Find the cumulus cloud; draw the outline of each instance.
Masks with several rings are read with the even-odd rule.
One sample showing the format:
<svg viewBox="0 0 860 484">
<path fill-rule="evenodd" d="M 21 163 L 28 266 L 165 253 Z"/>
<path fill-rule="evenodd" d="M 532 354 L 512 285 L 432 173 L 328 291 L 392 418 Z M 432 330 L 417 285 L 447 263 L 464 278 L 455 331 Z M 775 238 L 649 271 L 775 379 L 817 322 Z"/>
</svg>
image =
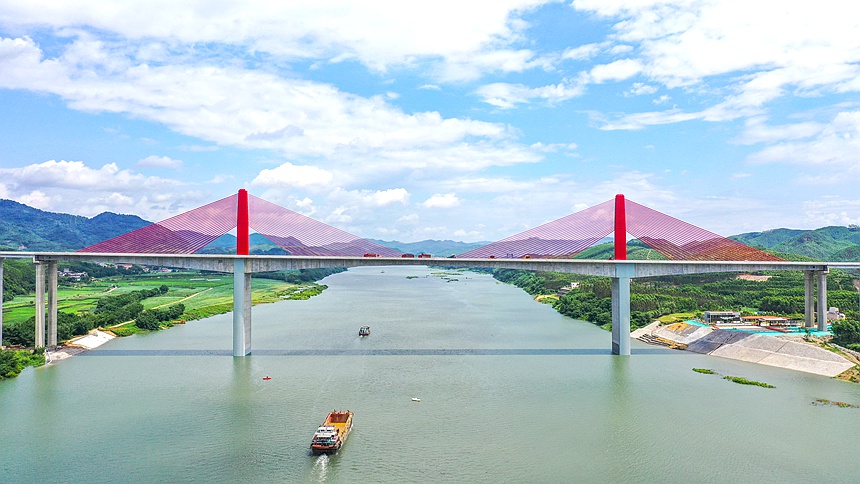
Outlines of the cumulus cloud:
<svg viewBox="0 0 860 484">
<path fill-rule="evenodd" d="M 552 104 L 564 101 L 582 95 L 585 91 L 586 83 L 582 79 L 571 81 L 567 80 L 558 84 L 532 88 L 522 84 L 492 83 L 479 87 L 475 92 L 487 103 L 500 108 L 512 108 L 519 104 L 529 103 L 534 99 L 545 101 Z"/>
<path fill-rule="evenodd" d="M 4 196 L 41 209 L 87 216 L 93 216 L 105 211 L 134 213 L 150 220 L 160 220 L 186 209 L 195 208 L 199 202 L 210 202 L 212 195 L 195 189 L 180 181 L 166 178 L 142 175 L 131 170 L 121 169 L 114 163 L 107 164 L 95 169 L 80 161 L 51 161 L 14 168 L 0 168 L 0 191 Z"/>
<path fill-rule="evenodd" d="M 425 167 L 474 170 L 489 166 L 539 161 L 542 157 L 519 144 L 509 126 L 469 119 L 444 118 L 437 112 L 406 113 L 390 104 L 386 96 L 363 97 L 343 92 L 331 85 L 291 78 L 282 78 L 270 73 L 231 66 L 223 67 L 190 64 L 149 66 L 107 51 L 103 43 L 77 40 L 68 49 L 83 43 L 88 47 L 76 50 L 74 63 L 63 57 L 45 59 L 42 50 L 30 39 L 4 39 L 0 47 L 0 87 L 37 90 L 62 96 L 72 108 L 86 111 L 123 113 L 163 124 L 180 133 L 227 146 L 275 150 L 290 158 L 323 157 L 332 163 L 357 164 L 370 171 Z M 551 99 L 559 97 L 546 87 L 536 94 Z"/>
<path fill-rule="evenodd" d="M 397 189 L 392 189 L 374 192 L 371 196 L 372 203 L 377 206 L 384 206 L 396 203 L 403 204 L 408 203 L 409 198 L 409 194 L 407 190 L 403 188 L 395 188 Z"/>
<path fill-rule="evenodd" d="M 333 173 L 315 166 L 303 165 L 294 165 L 288 162 L 273 169 L 264 169 L 252 180 L 251 184 L 255 186 L 268 187 L 278 187 L 282 188 L 291 187 L 316 190 L 329 189 L 333 178 Z"/>
<path fill-rule="evenodd" d="M 435 194 L 426 200 L 422 205 L 426 208 L 452 208 L 460 205 L 461 202 L 454 193 L 448 193 L 446 194 Z"/>
<path fill-rule="evenodd" d="M 805 166 L 825 166 L 829 169 L 840 171 L 846 170 L 855 174 L 860 174 L 860 159 L 857 155 L 860 150 L 860 111 L 840 112 L 829 124 L 824 126 L 802 122 L 793 128 L 783 127 L 768 129 L 758 126 L 756 132 L 758 139 L 771 139 L 779 141 L 749 156 L 749 160 L 754 163 L 789 163 Z"/>
<path fill-rule="evenodd" d="M 520 15 L 548 0 L 440 0 L 430 3 L 369 0 L 358 3 L 344 0 L 323 0 L 268 3 L 249 0 L 238 0 L 225 5 L 206 2 L 160 2 L 156 4 L 149 0 L 126 0 L 121 9 L 108 0 L 92 0 L 70 3 L 47 0 L 34 0 L 25 2 L 6 2 L 0 20 L 8 25 L 41 26 L 58 29 L 90 29 L 132 39 L 155 39 L 137 50 L 136 54 L 147 61 L 164 59 L 170 49 L 180 45 L 229 44 L 287 59 L 355 60 L 374 70 L 383 71 L 398 65 L 411 65 L 418 59 L 441 59 L 444 64 L 454 64 L 465 71 L 500 70 L 517 70 L 529 55 L 508 49 L 510 44 L 518 40 L 528 25 L 520 20 Z"/>
<path fill-rule="evenodd" d="M 178 169 L 182 167 L 183 162 L 166 156 L 161 156 L 151 155 L 139 161 L 136 166 L 140 167 L 159 168 Z"/>
<path fill-rule="evenodd" d="M 672 0 L 648 2 L 630 2 L 622 0 L 576 0 L 571 4 L 576 9 L 614 20 L 614 41 L 621 45 L 636 45 L 636 57 L 594 67 L 589 74 L 596 82 L 620 79 L 637 75 L 670 88 L 694 89 L 711 78 L 726 76 L 728 83 L 714 94 L 722 99 L 715 104 L 686 112 L 669 111 L 623 115 L 605 121 L 604 129 L 639 129 L 646 126 L 692 120 L 721 121 L 760 115 L 767 104 L 787 95 L 818 95 L 822 92 L 844 92 L 860 90 L 860 37 L 853 34 L 860 28 L 860 17 L 844 14 L 855 7 L 851 0 L 837 0 L 814 5 L 800 1 L 771 0 L 744 4 L 714 0 Z"/>
</svg>

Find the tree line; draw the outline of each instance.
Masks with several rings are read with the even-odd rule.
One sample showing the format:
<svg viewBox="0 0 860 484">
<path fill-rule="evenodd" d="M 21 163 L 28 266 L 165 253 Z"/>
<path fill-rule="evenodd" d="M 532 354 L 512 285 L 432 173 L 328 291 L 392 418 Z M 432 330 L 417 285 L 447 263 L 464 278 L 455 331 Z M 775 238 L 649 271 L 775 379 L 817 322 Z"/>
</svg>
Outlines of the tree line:
<svg viewBox="0 0 860 484">
<path fill-rule="evenodd" d="M 773 271 L 764 274 L 772 277 L 765 281 L 753 281 L 737 278 L 735 274 L 712 274 L 669 276 L 633 279 L 630 288 L 631 328 L 641 327 L 662 316 L 677 313 L 725 310 L 739 311 L 742 315 L 756 313 L 802 318 L 804 310 L 804 285 L 802 272 L 796 271 Z M 516 285 L 532 295 L 554 294 L 561 288 L 577 282 L 579 287 L 560 297 L 554 306 L 560 313 L 573 318 L 592 322 L 601 326 L 611 325 L 611 278 L 547 272 L 534 272 L 512 269 L 495 269 L 492 275 L 498 280 Z M 843 271 L 835 270 L 828 275 L 828 305 L 839 307 L 849 320 L 860 321 L 857 290 L 853 286 L 853 277 Z"/>
<path fill-rule="evenodd" d="M 58 342 L 66 341 L 76 336 L 86 334 L 94 328 L 110 326 L 134 320 L 137 327 L 148 330 L 157 330 L 164 323 L 180 318 L 185 310 L 184 304 L 176 304 L 163 309 L 144 310 L 141 300 L 166 294 L 169 290 L 168 286 L 163 285 L 159 287 L 129 292 L 113 296 L 107 296 L 99 299 L 94 310 L 79 314 L 58 312 L 57 329 Z M 3 341 L 4 345 L 15 345 L 32 348 L 35 344 L 35 316 L 27 320 L 17 323 L 4 324 Z"/>
</svg>

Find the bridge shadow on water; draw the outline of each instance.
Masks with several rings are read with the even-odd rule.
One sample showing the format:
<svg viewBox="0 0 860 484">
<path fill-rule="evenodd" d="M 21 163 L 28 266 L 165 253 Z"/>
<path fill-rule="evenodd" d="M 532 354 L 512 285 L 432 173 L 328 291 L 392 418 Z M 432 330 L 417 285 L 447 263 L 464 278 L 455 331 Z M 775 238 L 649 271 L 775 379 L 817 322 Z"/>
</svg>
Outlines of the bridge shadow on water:
<svg viewBox="0 0 860 484">
<path fill-rule="evenodd" d="M 607 349 L 590 348 L 530 349 L 374 349 L 360 350 L 338 349 L 274 349 L 254 350 L 250 356 L 582 356 L 611 355 L 611 351 Z M 178 349 L 156 350 L 100 350 L 96 349 L 82 353 L 78 356 L 98 357 L 103 356 L 130 356 L 135 357 L 158 356 L 232 356 L 232 350 Z M 635 355 L 657 355 L 676 354 L 678 351 L 665 348 L 637 348 L 631 352 Z"/>
</svg>

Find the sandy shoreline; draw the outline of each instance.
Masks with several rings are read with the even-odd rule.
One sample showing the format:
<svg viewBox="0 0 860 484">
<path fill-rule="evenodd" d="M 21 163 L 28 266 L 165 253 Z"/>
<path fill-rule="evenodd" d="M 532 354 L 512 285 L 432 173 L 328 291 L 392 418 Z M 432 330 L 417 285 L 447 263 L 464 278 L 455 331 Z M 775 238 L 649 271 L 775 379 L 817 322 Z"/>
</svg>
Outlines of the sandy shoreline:
<svg viewBox="0 0 860 484">
<path fill-rule="evenodd" d="M 76 337 L 66 342 L 63 346 L 56 350 L 52 351 L 46 351 L 46 358 L 50 364 L 98 347 L 117 337 L 110 333 L 95 329 L 84 335 Z"/>
</svg>

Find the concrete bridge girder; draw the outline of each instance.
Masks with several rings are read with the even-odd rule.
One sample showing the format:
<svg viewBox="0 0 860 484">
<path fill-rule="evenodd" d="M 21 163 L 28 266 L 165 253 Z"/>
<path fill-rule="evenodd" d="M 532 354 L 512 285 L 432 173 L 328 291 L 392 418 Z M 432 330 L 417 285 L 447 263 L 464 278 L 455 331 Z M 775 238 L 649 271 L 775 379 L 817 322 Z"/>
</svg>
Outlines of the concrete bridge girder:
<svg viewBox="0 0 860 484">
<path fill-rule="evenodd" d="M 860 263 L 723 261 L 671 261 L 540 259 L 474 259 L 438 258 L 349 257 L 180 254 L 173 255 L 155 254 L 55 253 L 0 252 L 0 260 L 5 257 L 32 257 L 37 264 L 46 262 L 53 267 L 54 278 L 48 282 L 49 299 L 54 301 L 48 311 L 50 340 L 56 344 L 56 264 L 61 261 L 80 261 L 122 263 L 192 269 L 234 274 L 234 356 L 248 355 L 251 351 L 251 274 L 255 272 L 320 268 L 416 265 L 438 265 L 452 267 L 504 268 L 601 276 L 612 278 L 613 322 L 612 354 L 630 355 L 630 349 L 630 289 L 630 280 L 634 278 L 684 274 L 773 270 L 796 270 L 818 274 L 819 302 L 819 327 L 826 326 L 826 275 L 830 267 L 860 269 Z M 41 278 L 37 269 L 37 327 L 39 314 L 45 315 L 45 289 L 43 268 Z M 36 341 L 44 345 L 44 330 L 41 339 Z"/>
</svg>

